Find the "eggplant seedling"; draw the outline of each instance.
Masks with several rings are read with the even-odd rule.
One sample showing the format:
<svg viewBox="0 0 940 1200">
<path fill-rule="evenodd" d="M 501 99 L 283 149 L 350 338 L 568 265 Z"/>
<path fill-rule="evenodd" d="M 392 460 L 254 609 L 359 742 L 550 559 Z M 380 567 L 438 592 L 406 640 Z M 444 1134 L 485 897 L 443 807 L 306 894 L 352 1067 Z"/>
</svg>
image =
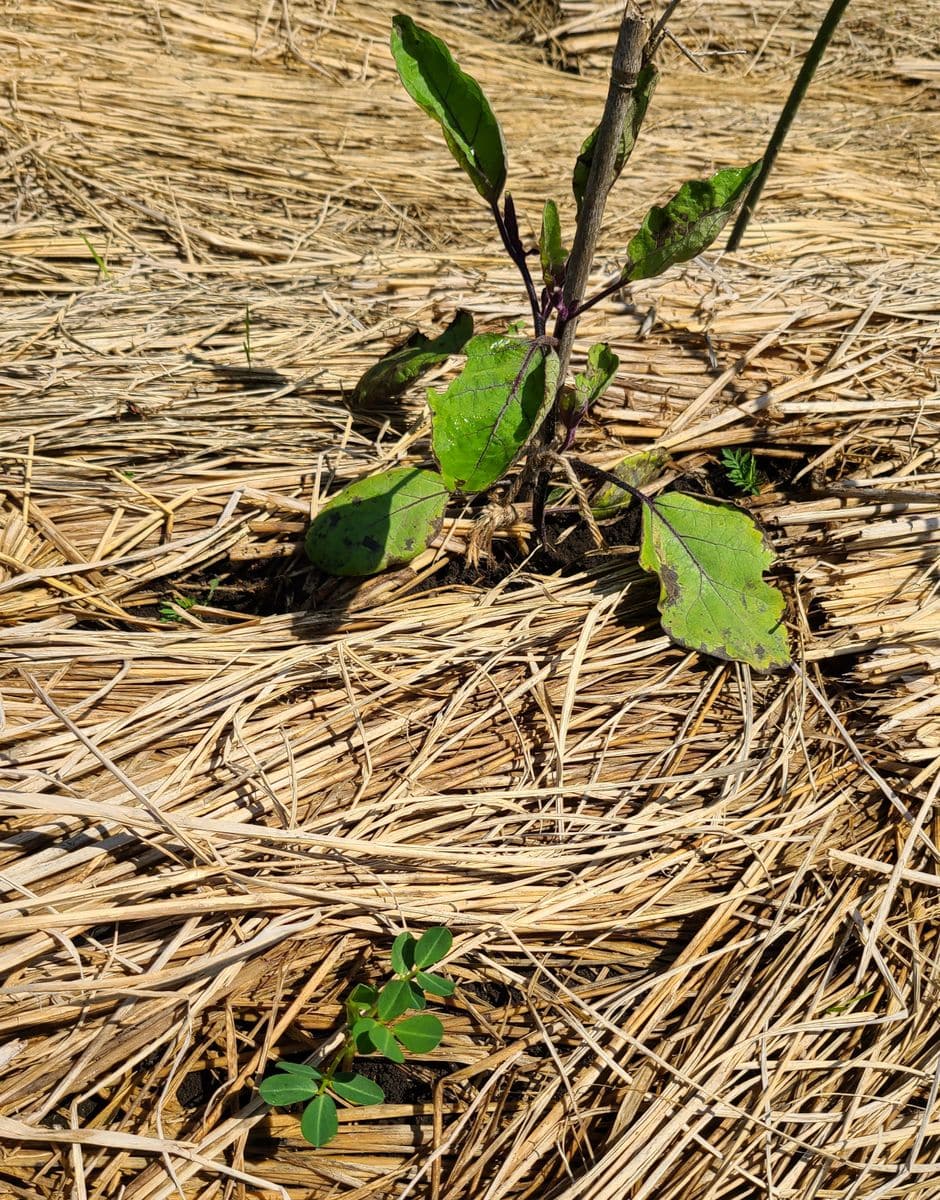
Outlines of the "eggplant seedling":
<svg viewBox="0 0 940 1200">
<path fill-rule="evenodd" d="M 401 392 L 425 371 L 462 352 L 466 365 L 445 390 L 428 390 L 434 467 L 393 467 L 353 482 L 326 504 L 309 527 L 305 545 L 312 563 L 331 574 L 362 576 L 411 561 L 438 536 L 450 503 L 498 493 L 504 505 L 529 498 L 536 534 L 546 542 L 545 508 L 552 471 L 604 495 L 603 509 L 610 511 L 610 490 L 642 506 L 639 565 L 660 577 L 660 614 L 666 632 L 680 645 L 765 670 L 787 666 L 790 656 L 783 623 L 784 597 L 762 577 L 775 557 L 750 516 L 734 506 L 672 492 L 648 496 L 649 472 L 631 469 L 604 471 L 571 455 L 579 427 L 615 377 L 620 362 L 607 343 L 594 344 L 587 352 L 585 369 L 568 382 L 568 366 L 579 316 L 629 283 L 654 278 L 702 253 L 712 244 L 744 198 L 762 163 L 725 167 L 707 178 L 685 182 L 664 206 L 653 205 L 627 245 L 617 275 L 593 295 L 585 295 L 608 192 L 628 163 L 657 84 L 655 54 L 663 33 L 626 14 L 621 26 L 603 119 L 583 142 L 571 179 L 577 217 L 569 252 L 555 200 L 544 201 L 537 246 L 525 244 L 508 182 L 507 154 L 500 125 L 478 83 L 458 66 L 444 42 L 401 13 L 392 22 L 391 49 L 402 84 L 420 108 L 440 126 L 447 146 L 491 213 L 504 250 L 520 273 L 532 320 L 532 337 L 513 329 L 473 335 L 472 317 L 462 311 L 437 339 L 419 334 L 363 375 L 353 395 L 362 406 Z M 666 457 L 653 446 L 643 461 L 661 466 Z M 534 279 L 529 261 L 538 261 L 540 278 Z"/>
</svg>

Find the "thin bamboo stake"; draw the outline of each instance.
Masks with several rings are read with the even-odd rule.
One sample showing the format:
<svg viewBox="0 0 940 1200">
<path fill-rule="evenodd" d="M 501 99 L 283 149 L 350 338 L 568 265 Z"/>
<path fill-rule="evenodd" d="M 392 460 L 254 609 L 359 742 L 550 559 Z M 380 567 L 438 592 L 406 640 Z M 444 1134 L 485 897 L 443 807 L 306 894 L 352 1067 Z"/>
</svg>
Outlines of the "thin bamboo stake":
<svg viewBox="0 0 940 1200">
<path fill-rule="evenodd" d="M 850 0 L 832 0 L 825 17 L 819 27 L 788 98 L 783 108 L 765 152 L 760 170 L 749 190 L 726 244 L 726 250 L 730 252 L 737 250 L 768 178 L 773 169 L 786 136 L 798 111 L 825 51 L 834 34 Z"/>
</svg>

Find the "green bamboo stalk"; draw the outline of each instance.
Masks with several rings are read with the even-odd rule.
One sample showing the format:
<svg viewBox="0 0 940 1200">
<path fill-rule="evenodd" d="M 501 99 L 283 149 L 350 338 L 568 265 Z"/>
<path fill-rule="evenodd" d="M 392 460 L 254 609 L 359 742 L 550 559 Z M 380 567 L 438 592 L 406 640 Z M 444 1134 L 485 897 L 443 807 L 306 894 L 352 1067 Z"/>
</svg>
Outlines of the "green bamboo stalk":
<svg viewBox="0 0 940 1200">
<path fill-rule="evenodd" d="M 851 0 L 833 0 L 808 52 L 768 144 L 761 169 L 751 186 L 728 240 L 725 250 L 734 252 L 739 245 L 787 134 L 806 93 L 824 53 L 848 5 Z"/>
</svg>

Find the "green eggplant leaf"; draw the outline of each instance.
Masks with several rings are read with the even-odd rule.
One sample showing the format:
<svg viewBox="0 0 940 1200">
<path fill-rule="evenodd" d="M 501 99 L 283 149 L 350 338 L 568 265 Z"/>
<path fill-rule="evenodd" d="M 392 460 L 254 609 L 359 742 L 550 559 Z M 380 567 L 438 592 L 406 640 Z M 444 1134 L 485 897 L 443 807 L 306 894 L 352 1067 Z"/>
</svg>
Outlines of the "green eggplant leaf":
<svg viewBox="0 0 940 1200">
<path fill-rule="evenodd" d="M 417 943 L 414 957 L 416 966 L 422 969 L 435 964 L 445 957 L 450 951 L 453 941 L 453 936 L 447 927 L 431 927 L 424 932 Z"/>
<path fill-rule="evenodd" d="M 329 1143 L 338 1131 L 338 1117 L 336 1104 L 330 1096 L 322 1094 L 309 1103 L 301 1116 L 301 1132 L 306 1141 L 315 1147 L 321 1147 Z"/>
<path fill-rule="evenodd" d="M 546 287 L 550 289 L 560 287 L 564 284 L 565 268 L 568 255 L 567 249 L 562 245 L 560 223 L 557 206 L 553 200 L 547 200 L 544 205 L 539 243 L 540 258 L 543 278 Z"/>
<path fill-rule="evenodd" d="M 541 342 L 490 334 L 476 336 L 467 346 L 467 364 L 445 392 L 427 391 L 432 415 L 432 447 L 446 487 L 470 494 L 482 491 L 502 477 L 527 444 L 549 410 L 555 391 L 559 366 L 557 354 Z"/>
<path fill-rule="evenodd" d="M 723 169 L 708 179 L 686 182 L 665 207 L 653 206 L 629 244 L 627 251 L 628 259 L 621 276 L 624 282 L 656 277 L 675 264 L 687 261 L 701 253 L 711 245 L 746 194 L 761 165 L 760 160 L 746 167 Z"/>
<path fill-rule="evenodd" d="M 634 488 L 641 489 L 647 484 L 658 478 L 668 459 L 668 454 L 662 450 L 653 449 L 628 455 L 611 469 L 612 473 Z M 602 519 L 614 516 L 626 509 L 633 502 L 633 497 L 625 490 L 617 487 L 612 483 L 605 483 L 595 494 L 591 503 L 591 509 L 595 517 Z"/>
<path fill-rule="evenodd" d="M 750 515 L 733 506 L 703 501 L 675 491 L 644 503 L 639 563 L 643 569 L 658 574 L 661 586 L 659 605 L 664 630 L 680 645 L 723 659 L 745 662 L 761 671 L 786 667 L 791 661 L 783 622 L 784 598 L 780 591 L 763 580 L 762 573 L 775 559 Z"/>
<path fill-rule="evenodd" d="M 576 375 L 574 380 L 575 400 L 579 412 L 583 413 L 604 394 L 618 369 L 620 360 L 605 343 L 598 343 L 591 347 L 588 354 L 587 369 L 584 373 Z"/>
<path fill-rule="evenodd" d="M 385 1097 L 384 1090 L 376 1083 L 359 1073 L 335 1073 L 330 1084 L 331 1088 L 337 1095 L 351 1103 L 359 1105 L 372 1105 L 384 1103 Z"/>
<path fill-rule="evenodd" d="M 638 133 L 644 119 L 658 76 L 656 68 L 649 64 L 641 69 L 630 98 L 623 130 L 616 157 L 612 183 L 616 181 L 633 151 Z M 595 128 L 582 145 L 573 173 L 572 186 L 579 217 L 594 157 L 599 128 Z"/>
<path fill-rule="evenodd" d="M 441 1021 L 431 1014 L 420 1014 L 401 1021 L 394 1028 L 394 1034 L 407 1049 L 414 1053 L 426 1053 L 434 1049 L 440 1044 L 444 1030 Z"/>
<path fill-rule="evenodd" d="M 370 575 L 395 565 L 407 563 L 423 550 L 439 530 L 449 495 L 443 479 L 437 472 L 406 467 L 393 469 L 358 480 L 346 487 L 323 507 L 309 527 L 305 542 L 307 555 L 318 568 L 333 575 L 352 576 Z"/>
<path fill-rule="evenodd" d="M 429 338 L 417 331 L 400 347 L 383 357 L 362 375 L 350 397 L 351 406 L 358 409 L 375 408 L 402 394 L 409 385 L 433 367 L 460 353 L 473 333 L 473 319 L 470 313 L 460 309 L 454 319 L 443 332 L 434 338 Z"/>
<path fill-rule="evenodd" d="M 310 1076 L 306 1076 L 286 1072 L 267 1077 L 259 1084 L 259 1094 L 266 1104 L 274 1106 L 283 1106 L 305 1101 L 316 1095 L 319 1089 L 319 1081 Z"/>
<path fill-rule="evenodd" d="M 404 15 L 395 14 L 392 24 L 391 49 L 402 84 L 420 108 L 440 124 L 447 144 L 456 160 L 470 178 L 480 195 L 491 204 L 495 204 L 503 189 L 506 177 L 506 153 L 501 129 L 479 85 L 456 64 L 445 43 Z"/>
</svg>

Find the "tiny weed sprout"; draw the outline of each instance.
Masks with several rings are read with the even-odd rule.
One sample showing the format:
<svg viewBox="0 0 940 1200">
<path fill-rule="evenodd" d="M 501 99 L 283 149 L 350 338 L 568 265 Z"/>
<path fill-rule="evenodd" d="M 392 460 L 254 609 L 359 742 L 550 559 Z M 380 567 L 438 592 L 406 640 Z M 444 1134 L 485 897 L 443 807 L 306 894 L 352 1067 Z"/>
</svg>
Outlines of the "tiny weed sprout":
<svg viewBox="0 0 940 1200">
<path fill-rule="evenodd" d="M 673 492 L 653 497 L 642 490 L 660 474 L 668 456 L 655 446 L 627 458 L 612 472 L 571 456 L 579 428 L 615 378 L 620 361 L 605 342 L 587 349 L 584 369 L 569 382 L 568 369 L 580 314 L 630 283 L 653 278 L 707 250 L 742 202 L 762 163 L 721 169 L 709 178 L 684 182 L 665 206 L 653 205 L 622 253 L 620 271 L 594 295 L 585 295 L 608 192 L 628 163 L 656 87 L 655 55 L 664 32 L 628 15 L 621 25 L 603 119 L 582 143 L 571 181 L 577 217 L 569 244 L 555 200 L 544 201 L 537 245 L 526 245 L 508 183 L 507 153 L 499 123 L 478 83 L 458 66 L 444 42 L 401 13 L 392 22 L 391 49 L 402 84 L 420 108 L 440 126 L 446 145 L 490 211 L 505 252 L 519 272 L 532 319 L 532 337 L 516 328 L 474 335 L 472 316 L 462 311 L 436 338 L 418 333 L 363 374 L 350 398 L 353 408 L 367 409 L 398 395 L 428 370 L 461 353 L 465 367 L 444 390 L 428 390 L 433 467 L 397 466 L 355 481 L 325 504 L 308 529 L 305 548 L 314 565 L 333 575 L 363 576 L 412 561 L 439 536 L 451 501 L 472 512 L 479 496 L 490 514 L 529 502 L 535 533 L 549 547 L 546 506 L 553 477 L 577 489 L 579 510 L 599 537 L 597 522 L 619 514 L 632 501 L 643 510 L 639 565 L 659 577 L 662 626 L 680 645 L 765 670 L 784 667 L 791 661 L 783 623 L 784 597 L 762 578 L 774 557 L 750 516 L 736 507 Z M 731 480 L 745 492 L 756 488 L 756 469 L 736 457 Z M 529 262 L 538 262 L 538 282 Z"/>
<path fill-rule="evenodd" d="M 249 370 L 252 369 L 251 332 L 251 319 L 250 306 L 246 304 L 244 319 L 244 326 L 243 349 Z"/>
<path fill-rule="evenodd" d="M 93 259 L 102 277 L 107 280 L 111 278 L 110 273 L 104 260 L 96 250 L 87 236 L 83 234 L 80 234 L 85 245 Z"/>
<path fill-rule="evenodd" d="M 729 482 L 741 492 L 748 495 L 758 495 L 760 482 L 760 474 L 753 453 L 746 449 L 733 449 L 727 448 L 722 451 L 722 464 Z"/>
<path fill-rule="evenodd" d="M 258 1087 L 262 1099 L 272 1107 L 306 1103 L 300 1121 L 301 1134 L 313 1147 L 322 1147 L 331 1141 L 338 1129 L 338 1101 L 359 1107 L 384 1103 L 384 1090 L 367 1076 L 352 1070 L 356 1056 L 377 1054 L 395 1063 L 404 1063 L 407 1052 L 424 1055 L 439 1046 L 444 1032 L 440 1019 L 425 1010 L 428 996 L 442 998 L 453 994 L 454 984 L 447 978 L 430 970 L 450 952 L 453 938 L 447 927 L 432 927 L 417 938 L 405 931 L 395 938 L 390 953 L 391 978 L 380 987 L 357 983 L 345 1001 L 345 1020 L 342 1043 L 329 1060 L 314 1067 L 304 1063 L 277 1062 L 278 1073 L 266 1077 Z"/>
<path fill-rule="evenodd" d="M 179 622 L 182 618 L 181 613 L 192 609 L 198 603 L 194 598 L 175 595 L 171 600 L 162 602 L 158 609 L 160 620 L 164 622 Z"/>
</svg>

